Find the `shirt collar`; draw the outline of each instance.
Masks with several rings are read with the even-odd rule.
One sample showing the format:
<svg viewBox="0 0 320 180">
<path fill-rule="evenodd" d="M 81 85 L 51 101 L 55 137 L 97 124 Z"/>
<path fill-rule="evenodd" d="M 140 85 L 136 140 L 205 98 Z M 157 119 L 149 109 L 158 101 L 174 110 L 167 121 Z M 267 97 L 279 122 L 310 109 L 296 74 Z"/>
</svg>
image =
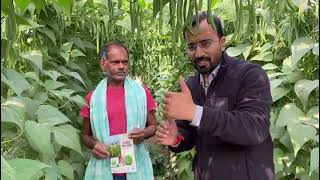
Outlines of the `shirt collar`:
<svg viewBox="0 0 320 180">
<path fill-rule="evenodd" d="M 206 88 L 211 84 L 212 80 L 216 77 L 218 72 L 220 68 L 220 62 L 215 69 L 211 72 L 208 78 L 208 81 L 205 85 L 204 80 L 202 73 L 201 75 L 200 73 L 200 84 L 205 88 Z"/>
</svg>

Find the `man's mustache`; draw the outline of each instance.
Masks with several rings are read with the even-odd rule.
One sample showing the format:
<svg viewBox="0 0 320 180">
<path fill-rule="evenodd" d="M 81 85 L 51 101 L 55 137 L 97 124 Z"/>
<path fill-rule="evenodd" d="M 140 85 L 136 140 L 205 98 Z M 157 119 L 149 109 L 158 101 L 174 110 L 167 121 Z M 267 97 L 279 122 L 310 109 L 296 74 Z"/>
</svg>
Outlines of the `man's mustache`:
<svg viewBox="0 0 320 180">
<path fill-rule="evenodd" d="M 197 57 L 199 58 L 195 58 L 193 59 L 195 63 L 198 63 L 202 61 L 207 61 L 205 60 L 210 61 L 210 58 L 208 57 Z"/>
</svg>

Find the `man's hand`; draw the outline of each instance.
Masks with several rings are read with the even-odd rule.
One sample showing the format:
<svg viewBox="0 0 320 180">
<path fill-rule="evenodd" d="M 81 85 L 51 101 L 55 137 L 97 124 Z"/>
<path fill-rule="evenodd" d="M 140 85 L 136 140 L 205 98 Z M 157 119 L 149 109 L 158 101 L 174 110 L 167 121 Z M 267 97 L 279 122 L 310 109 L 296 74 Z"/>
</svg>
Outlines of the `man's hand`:
<svg viewBox="0 0 320 180">
<path fill-rule="evenodd" d="M 107 150 L 107 145 L 99 142 L 95 144 L 92 150 L 92 153 L 94 157 L 98 159 L 102 159 L 107 157 L 109 156 L 109 152 Z"/>
<path fill-rule="evenodd" d="M 172 119 L 168 119 L 166 122 L 162 121 L 158 127 L 156 132 L 156 136 L 160 144 L 170 146 L 175 145 L 178 134 L 178 130 L 176 124 L 176 122 Z"/>
<path fill-rule="evenodd" d="M 132 132 L 130 134 L 129 132 L 128 138 L 133 139 L 134 144 L 141 144 L 139 143 L 143 142 L 145 135 L 143 130 L 138 128 L 134 128 Z"/>
<path fill-rule="evenodd" d="M 191 93 L 183 78 L 181 77 L 180 76 L 179 82 L 181 90 L 181 92 L 169 92 L 165 94 L 165 99 L 164 97 L 163 104 L 164 114 L 169 118 L 175 119 L 192 121 L 195 112 L 196 106 L 193 101 L 191 94 Z"/>
</svg>

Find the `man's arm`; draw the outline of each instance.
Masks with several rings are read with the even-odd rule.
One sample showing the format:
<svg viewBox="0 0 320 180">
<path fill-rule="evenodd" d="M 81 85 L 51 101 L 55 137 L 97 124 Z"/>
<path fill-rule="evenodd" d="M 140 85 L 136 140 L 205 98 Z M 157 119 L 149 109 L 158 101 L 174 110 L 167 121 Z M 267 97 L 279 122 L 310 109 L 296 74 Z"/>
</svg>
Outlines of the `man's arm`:
<svg viewBox="0 0 320 180">
<path fill-rule="evenodd" d="M 92 150 L 92 153 L 95 158 L 100 159 L 108 157 L 109 154 L 107 150 L 107 145 L 101 143 L 93 138 L 91 128 L 90 120 L 86 118 L 85 120 L 84 118 L 84 126 L 81 137 L 82 141 L 86 147 L 87 147 Z"/>
<path fill-rule="evenodd" d="M 151 111 L 147 113 L 147 117 L 146 128 L 144 128 L 144 139 L 147 139 L 153 136 L 154 136 L 155 133 L 157 128 L 157 120 L 155 114 L 156 110 L 151 110 Z"/>
<path fill-rule="evenodd" d="M 84 120 L 84 125 L 83 130 L 81 136 L 82 141 L 84 145 L 90 149 L 93 149 L 94 146 L 98 141 L 93 138 L 91 128 L 90 120 L 86 118 Z"/>
</svg>

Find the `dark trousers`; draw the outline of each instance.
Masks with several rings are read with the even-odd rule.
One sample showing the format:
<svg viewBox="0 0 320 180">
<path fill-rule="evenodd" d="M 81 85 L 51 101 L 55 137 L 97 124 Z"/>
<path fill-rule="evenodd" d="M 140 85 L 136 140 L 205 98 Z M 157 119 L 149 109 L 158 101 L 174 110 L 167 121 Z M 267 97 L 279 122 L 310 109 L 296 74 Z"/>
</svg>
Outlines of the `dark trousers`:
<svg viewBox="0 0 320 180">
<path fill-rule="evenodd" d="M 113 180 L 126 180 L 126 175 L 113 175 Z"/>
</svg>

